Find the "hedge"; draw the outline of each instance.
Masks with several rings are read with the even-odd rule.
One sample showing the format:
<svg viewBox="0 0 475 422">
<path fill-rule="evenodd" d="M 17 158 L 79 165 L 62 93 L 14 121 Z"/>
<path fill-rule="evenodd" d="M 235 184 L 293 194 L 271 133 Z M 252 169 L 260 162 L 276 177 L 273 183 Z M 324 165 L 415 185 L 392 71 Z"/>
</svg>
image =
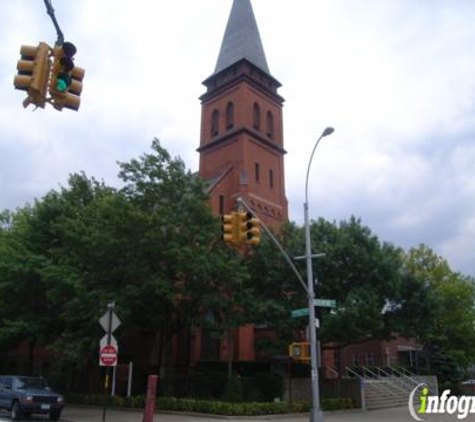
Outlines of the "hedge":
<svg viewBox="0 0 475 422">
<path fill-rule="evenodd" d="M 302 401 L 291 404 L 284 402 L 262 402 L 234 403 L 218 401 L 187 399 L 179 399 L 171 397 L 159 397 L 156 401 L 156 409 L 187 412 L 194 412 L 232 416 L 253 416 L 262 415 L 281 414 L 293 412 L 308 412 L 311 408 L 311 401 Z M 71 403 L 103 406 L 105 400 L 107 406 L 125 408 L 138 408 L 143 409 L 145 406 L 145 396 L 122 397 L 118 396 L 86 395 L 75 394 L 67 396 L 67 401 Z M 351 399 L 342 398 L 322 399 L 322 410 L 329 410 L 350 409 L 355 407 Z"/>
</svg>

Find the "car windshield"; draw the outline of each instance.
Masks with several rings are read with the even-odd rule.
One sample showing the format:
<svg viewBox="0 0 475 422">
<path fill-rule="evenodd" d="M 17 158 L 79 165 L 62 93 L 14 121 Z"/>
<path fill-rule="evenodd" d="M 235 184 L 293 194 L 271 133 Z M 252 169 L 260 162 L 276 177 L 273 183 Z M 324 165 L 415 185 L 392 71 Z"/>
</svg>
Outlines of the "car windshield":
<svg viewBox="0 0 475 422">
<path fill-rule="evenodd" d="M 45 380 L 41 378 L 20 377 L 16 379 L 16 388 L 19 389 L 27 389 L 36 388 L 43 389 L 47 387 Z"/>
</svg>

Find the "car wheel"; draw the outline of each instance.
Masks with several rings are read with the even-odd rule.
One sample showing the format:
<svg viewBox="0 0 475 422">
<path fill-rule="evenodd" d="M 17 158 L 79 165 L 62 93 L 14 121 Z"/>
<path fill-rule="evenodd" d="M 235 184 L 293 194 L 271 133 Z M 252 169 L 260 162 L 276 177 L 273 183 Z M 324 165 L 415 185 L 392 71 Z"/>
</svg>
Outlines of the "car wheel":
<svg viewBox="0 0 475 422">
<path fill-rule="evenodd" d="M 60 418 L 61 412 L 59 411 L 51 411 L 49 415 L 49 420 L 54 421 L 58 421 Z"/>
<path fill-rule="evenodd" d="M 16 421 L 21 420 L 22 415 L 21 412 L 19 404 L 16 400 L 13 404 L 11 411 L 11 416 L 12 420 Z"/>
</svg>

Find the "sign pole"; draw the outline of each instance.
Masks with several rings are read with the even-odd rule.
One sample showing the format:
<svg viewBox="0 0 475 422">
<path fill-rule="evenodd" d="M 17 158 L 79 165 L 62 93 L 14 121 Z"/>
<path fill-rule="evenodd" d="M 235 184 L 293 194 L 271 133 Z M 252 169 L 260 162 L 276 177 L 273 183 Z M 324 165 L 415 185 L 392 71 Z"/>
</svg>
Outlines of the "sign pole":
<svg viewBox="0 0 475 422">
<path fill-rule="evenodd" d="M 106 333 L 107 337 L 107 343 L 108 347 L 111 343 L 112 331 L 112 325 L 113 311 L 115 304 L 114 302 L 109 302 L 107 306 L 107 314 L 108 312 Z M 106 366 L 106 370 L 104 388 L 104 399 L 103 408 L 102 421 L 105 422 L 106 418 L 106 404 L 107 400 L 108 390 L 110 375 L 110 366 Z"/>
<path fill-rule="evenodd" d="M 104 399 L 103 406 L 102 421 L 104 422 L 106 419 L 106 405 L 109 379 L 110 375 L 110 366 L 107 366 L 106 368 L 106 372 L 104 386 Z"/>
</svg>

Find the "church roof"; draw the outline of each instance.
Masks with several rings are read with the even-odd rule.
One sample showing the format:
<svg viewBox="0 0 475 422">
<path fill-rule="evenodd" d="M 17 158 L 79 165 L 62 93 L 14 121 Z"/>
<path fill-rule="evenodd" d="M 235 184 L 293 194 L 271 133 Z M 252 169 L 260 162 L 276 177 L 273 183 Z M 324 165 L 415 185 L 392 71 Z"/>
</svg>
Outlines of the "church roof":
<svg viewBox="0 0 475 422">
<path fill-rule="evenodd" d="M 257 24 L 252 7 L 251 0 L 234 0 L 222 44 L 215 70 L 215 74 L 221 71 L 242 59 L 246 59 L 253 64 L 270 75 L 270 73 Z"/>
</svg>

